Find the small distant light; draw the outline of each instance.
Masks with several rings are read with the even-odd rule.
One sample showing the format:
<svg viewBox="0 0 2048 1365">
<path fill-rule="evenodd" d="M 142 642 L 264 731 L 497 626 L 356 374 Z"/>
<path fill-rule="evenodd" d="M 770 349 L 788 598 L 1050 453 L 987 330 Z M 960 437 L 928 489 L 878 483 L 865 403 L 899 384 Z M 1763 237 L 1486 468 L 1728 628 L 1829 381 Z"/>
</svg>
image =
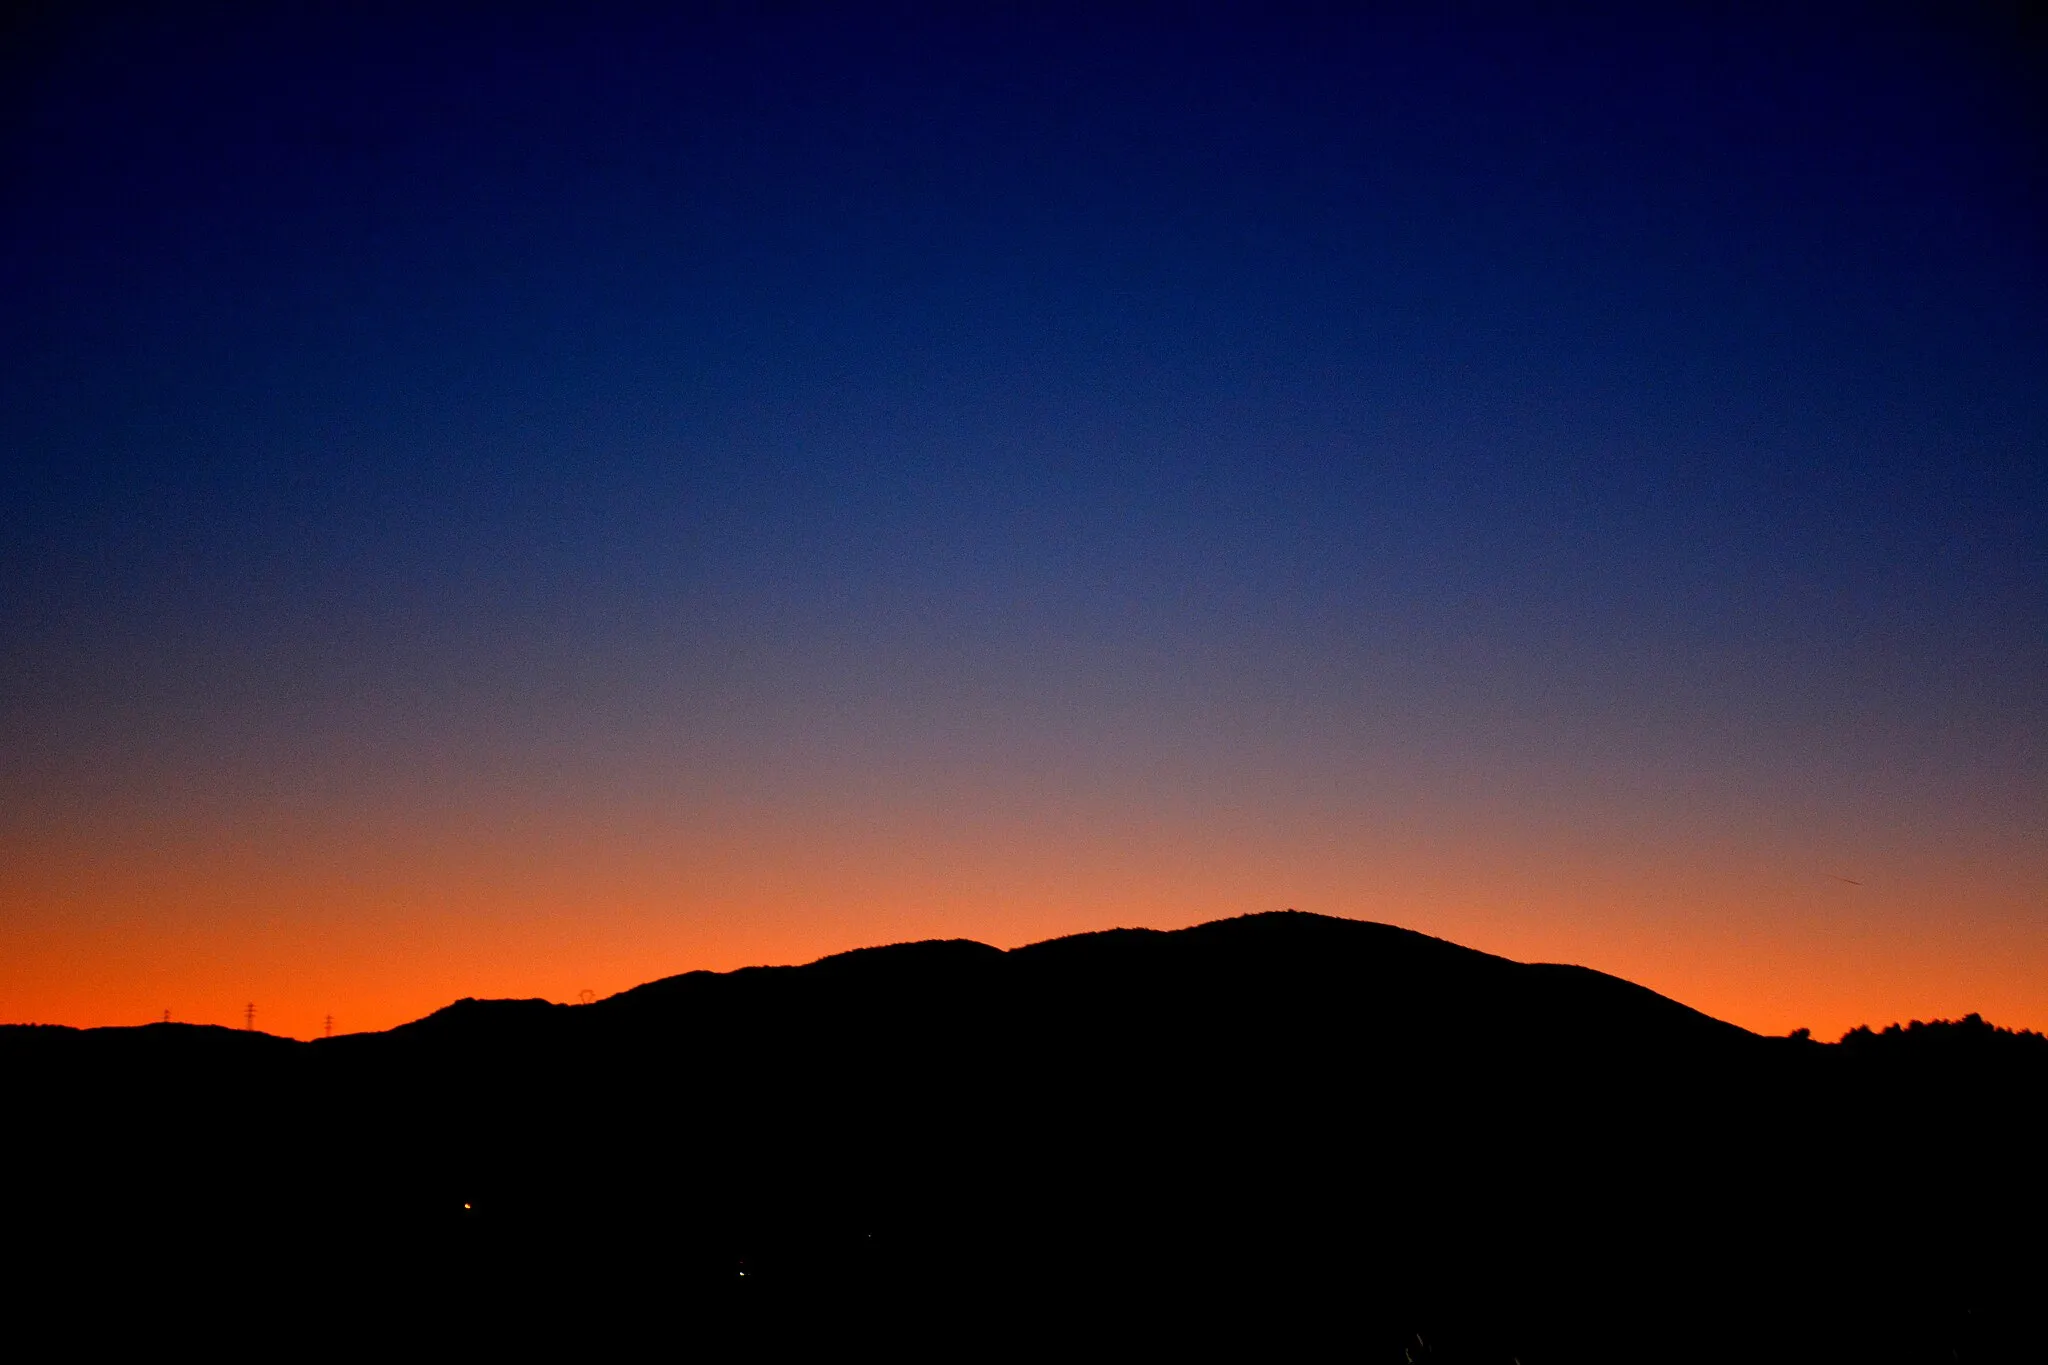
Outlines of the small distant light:
<svg viewBox="0 0 2048 1365">
<path fill-rule="evenodd" d="M 472 1205 L 469 1202 L 465 1202 L 462 1207 L 466 1210 L 472 1209 Z"/>
</svg>

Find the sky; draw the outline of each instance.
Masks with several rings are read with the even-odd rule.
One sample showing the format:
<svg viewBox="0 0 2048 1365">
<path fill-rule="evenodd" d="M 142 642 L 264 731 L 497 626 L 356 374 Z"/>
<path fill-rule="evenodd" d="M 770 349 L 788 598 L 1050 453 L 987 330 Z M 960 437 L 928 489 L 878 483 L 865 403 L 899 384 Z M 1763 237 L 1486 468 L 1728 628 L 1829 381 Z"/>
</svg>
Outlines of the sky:
<svg viewBox="0 0 2048 1365">
<path fill-rule="evenodd" d="M 1120 924 L 1167 928 L 1282 907 L 1396 923 L 1516 959 L 1584 962 L 1764 1033 L 1965 1014 L 2048 1029 L 2048 190 L 2042 30 L 2019 6 L 1817 6 L 1741 23 L 1674 6 L 1569 20 L 1488 6 L 314 5 L 43 7 L 0 35 L 0 1023 L 256 1022 L 292 1036 L 388 1027 L 463 996 L 599 997 L 653 978 L 935 936 L 1014 944 Z"/>
</svg>

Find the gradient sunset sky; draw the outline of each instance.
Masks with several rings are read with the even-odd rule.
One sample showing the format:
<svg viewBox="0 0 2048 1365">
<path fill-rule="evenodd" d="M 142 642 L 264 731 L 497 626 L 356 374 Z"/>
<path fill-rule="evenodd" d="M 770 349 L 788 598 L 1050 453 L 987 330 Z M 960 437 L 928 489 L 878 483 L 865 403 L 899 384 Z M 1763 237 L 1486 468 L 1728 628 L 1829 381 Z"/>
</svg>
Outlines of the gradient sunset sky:
<svg viewBox="0 0 2048 1365">
<path fill-rule="evenodd" d="M 387 1027 L 466 995 L 576 998 L 695 968 L 796 961 L 873 942 L 959 935 L 1006 946 L 1111 925 L 1175 926 L 1281 906 L 1392 922 L 1517 958 L 1585 962 L 1762 1032 L 1964 1014 L 2048 1028 L 2048 214 L 2040 36 L 2014 6 L 1834 7 L 1740 25 L 1640 5 L 1596 21 L 1535 21 L 1483 7 L 719 5 L 61 6 L 0 36 L 0 1023 L 242 1022 L 293 1035 Z"/>
</svg>

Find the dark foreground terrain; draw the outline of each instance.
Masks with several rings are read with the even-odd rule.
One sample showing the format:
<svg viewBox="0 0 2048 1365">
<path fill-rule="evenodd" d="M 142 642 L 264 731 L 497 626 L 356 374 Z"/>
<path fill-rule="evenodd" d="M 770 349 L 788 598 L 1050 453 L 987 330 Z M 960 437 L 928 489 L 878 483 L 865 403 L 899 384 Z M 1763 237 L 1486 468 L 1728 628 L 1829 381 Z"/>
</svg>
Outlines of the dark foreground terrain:
<svg viewBox="0 0 2048 1365">
<path fill-rule="evenodd" d="M 849 1353 L 931 1356 L 1220 1354 L 1367 1361 L 2048 1360 L 2043 1144 L 2048 1040 L 1967 1020 L 1817 1042 L 1759 1037 L 1582 967 L 1517 964 L 1391 927 L 1288 912 L 1163 933 L 1118 930 L 1003 951 L 970 942 L 927 942 L 848 953 L 805 966 L 671 977 L 586 1007 L 468 999 L 401 1029 L 307 1044 L 214 1028 L 2 1029 L 10 1320 L 54 1322 L 75 1346 L 193 1339 L 276 1358 L 341 1351 L 626 1349 L 667 1358 Z"/>
</svg>

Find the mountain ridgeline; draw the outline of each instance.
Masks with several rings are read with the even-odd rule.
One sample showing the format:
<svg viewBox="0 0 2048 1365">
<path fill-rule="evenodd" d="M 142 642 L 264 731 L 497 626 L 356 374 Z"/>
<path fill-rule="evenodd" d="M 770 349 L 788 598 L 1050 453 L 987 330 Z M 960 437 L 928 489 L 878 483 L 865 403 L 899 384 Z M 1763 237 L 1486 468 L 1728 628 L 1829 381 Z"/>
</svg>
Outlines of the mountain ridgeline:
<svg viewBox="0 0 2048 1365">
<path fill-rule="evenodd" d="M 49 1250 L 37 1285 L 54 1303 L 86 1283 L 122 1286 L 108 1300 L 204 1329 L 221 1282 L 290 1332 L 419 1331 L 501 1334 L 657 1332 L 674 1343 L 840 1341 L 963 1358 L 1028 1347 L 1125 1351 L 1195 1344 L 1367 1360 L 1954 1359 L 2044 1358 L 2041 1135 L 2048 1105 L 2048 1040 L 1970 1021 L 1851 1035 L 1839 1045 L 1757 1036 L 1616 978 L 1579 967 L 1516 963 L 1387 926 L 1285 911 L 1164 932 L 1113 929 L 1004 951 L 969 941 L 922 942 L 844 953 L 805 966 L 673 976 L 587 1006 L 468 999 L 390 1032 L 303 1043 L 214 1028 L 0 1029 L 0 1064 L 15 1102 L 7 1218 Z M 170 1245 L 192 1251 L 145 1275 L 133 1256 Z"/>
</svg>

